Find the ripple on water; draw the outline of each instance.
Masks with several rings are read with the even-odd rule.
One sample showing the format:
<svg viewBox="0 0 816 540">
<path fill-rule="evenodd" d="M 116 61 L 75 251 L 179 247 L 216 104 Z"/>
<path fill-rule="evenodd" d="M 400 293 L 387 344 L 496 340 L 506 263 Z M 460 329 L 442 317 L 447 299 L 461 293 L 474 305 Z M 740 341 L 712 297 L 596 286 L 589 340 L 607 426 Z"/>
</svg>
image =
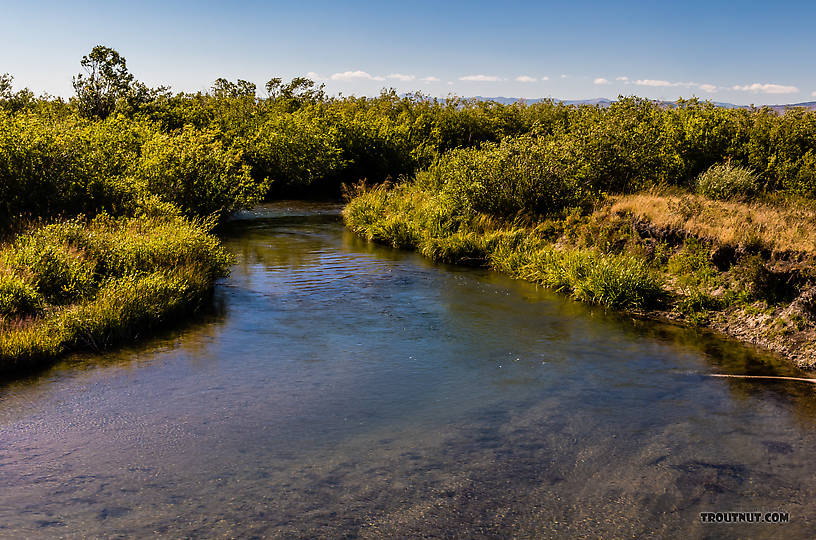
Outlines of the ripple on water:
<svg viewBox="0 0 816 540">
<path fill-rule="evenodd" d="M 243 215 L 223 233 L 238 259 L 231 276 L 215 292 L 220 309 L 200 322 L 149 343 L 99 357 L 76 357 L 44 373 L 0 386 L 0 537 L 58 536 L 433 537 L 703 536 L 725 532 L 699 524 L 699 511 L 780 509 L 792 513 L 789 526 L 729 527 L 734 536 L 804 535 L 813 529 L 816 466 L 809 456 L 816 440 L 816 402 L 811 386 L 708 378 L 705 373 L 796 374 L 792 368 L 737 344 L 687 329 L 628 320 L 481 270 L 435 266 L 414 254 L 373 246 L 350 236 L 337 219 L 338 206 L 286 202 Z"/>
</svg>

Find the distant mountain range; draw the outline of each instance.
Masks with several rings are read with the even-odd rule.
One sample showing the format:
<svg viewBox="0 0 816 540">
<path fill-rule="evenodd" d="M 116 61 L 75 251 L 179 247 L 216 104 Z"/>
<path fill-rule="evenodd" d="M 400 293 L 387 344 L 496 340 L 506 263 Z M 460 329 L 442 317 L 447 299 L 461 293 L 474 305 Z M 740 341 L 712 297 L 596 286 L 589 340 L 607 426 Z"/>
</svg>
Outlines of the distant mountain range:
<svg viewBox="0 0 816 540">
<path fill-rule="evenodd" d="M 474 96 L 475 100 L 492 101 L 504 104 L 512 104 L 520 101 L 524 101 L 529 104 L 545 101 L 548 98 L 534 98 L 530 99 L 507 97 L 494 97 Z M 593 98 L 595 99 L 577 100 L 553 100 L 570 105 L 598 105 L 606 107 L 615 101 L 607 98 Z M 767 105 L 777 112 L 784 112 L 787 108 L 802 107 L 811 110 L 816 110 L 816 101 L 805 102 L 792 104 Z M 733 104 L 724 102 L 711 102 L 717 106 L 730 109 L 737 108 L 750 108 L 750 106 Z M 675 103 L 671 101 L 660 101 L 661 104 L 670 105 Z"/>
</svg>

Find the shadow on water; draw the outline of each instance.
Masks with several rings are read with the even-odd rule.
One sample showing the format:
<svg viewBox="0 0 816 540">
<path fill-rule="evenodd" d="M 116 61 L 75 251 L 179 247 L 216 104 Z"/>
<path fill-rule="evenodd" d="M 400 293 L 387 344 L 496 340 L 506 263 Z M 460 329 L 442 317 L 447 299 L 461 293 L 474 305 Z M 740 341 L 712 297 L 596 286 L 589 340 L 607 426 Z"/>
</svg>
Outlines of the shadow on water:
<svg viewBox="0 0 816 540">
<path fill-rule="evenodd" d="M 237 260 L 231 277 L 216 288 L 216 310 L 190 325 L 141 345 L 101 356 L 77 356 L 41 374 L 3 386 L 0 390 L 0 536 L 339 537 L 675 537 L 804 535 L 812 530 L 816 516 L 809 501 L 816 495 L 816 467 L 809 456 L 816 441 L 814 387 L 804 384 L 711 379 L 707 373 L 795 375 L 797 371 L 777 358 L 700 331 L 610 313 L 482 269 L 436 265 L 415 254 L 366 243 L 342 229 L 338 205 L 285 202 L 243 214 L 220 231 Z M 700 511 L 778 510 L 791 512 L 791 524 L 710 529 L 698 522 Z"/>
</svg>

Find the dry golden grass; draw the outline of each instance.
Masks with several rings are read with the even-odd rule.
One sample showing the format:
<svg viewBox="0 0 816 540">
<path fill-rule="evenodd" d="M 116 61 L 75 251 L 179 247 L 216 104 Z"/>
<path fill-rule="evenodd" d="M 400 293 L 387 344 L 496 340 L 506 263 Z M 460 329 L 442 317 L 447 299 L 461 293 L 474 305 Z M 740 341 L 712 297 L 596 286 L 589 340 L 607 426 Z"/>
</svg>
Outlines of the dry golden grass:
<svg viewBox="0 0 816 540">
<path fill-rule="evenodd" d="M 707 238 L 723 244 L 738 245 L 748 245 L 760 243 L 773 251 L 792 251 L 816 255 L 816 211 L 795 205 L 779 206 L 756 203 L 749 204 L 736 202 L 714 201 L 698 195 L 667 195 L 648 193 L 615 197 L 611 202 L 611 212 L 627 212 L 661 227 L 670 227 L 687 231 L 697 236 Z"/>
</svg>

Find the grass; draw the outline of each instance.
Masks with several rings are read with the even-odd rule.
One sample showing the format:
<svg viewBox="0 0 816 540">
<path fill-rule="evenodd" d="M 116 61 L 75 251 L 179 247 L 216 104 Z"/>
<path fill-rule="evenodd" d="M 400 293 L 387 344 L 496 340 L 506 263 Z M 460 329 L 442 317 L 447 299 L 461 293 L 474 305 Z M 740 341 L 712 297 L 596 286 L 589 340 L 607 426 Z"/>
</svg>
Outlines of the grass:
<svg viewBox="0 0 816 540">
<path fill-rule="evenodd" d="M 628 255 L 605 254 L 600 251 L 565 248 L 541 247 L 531 251 L 498 251 L 492 255 L 493 268 L 500 269 L 516 266 L 516 271 L 507 272 L 516 277 L 539 283 L 554 290 L 568 294 L 576 300 L 617 309 L 638 310 L 657 306 L 662 300 L 664 293 L 661 280 L 643 261 Z"/>
<path fill-rule="evenodd" d="M 640 193 L 638 194 L 617 196 L 612 200 L 611 209 L 612 213 L 627 213 L 649 222 L 658 227 L 684 231 L 700 238 L 705 238 L 722 245 L 743 246 L 760 246 L 776 252 L 795 252 L 816 256 L 816 211 L 806 206 L 790 204 L 784 205 L 755 202 L 751 203 L 711 200 L 699 195 L 671 195 L 655 193 Z"/>
<path fill-rule="evenodd" d="M 780 284 L 768 266 L 767 256 L 751 250 L 733 250 L 732 260 L 718 268 L 713 254 L 723 245 L 814 252 L 810 238 L 816 238 L 814 217 L 807 208 L 713 200 L 690 194 L 684 196 L 649 193 L 613 197 L 586 213 L 577 208 L 551 217 L 533 218 L 521 215 L 509 222 L 481 214 L 467 218 L 443 192 L 434 192 L 414 182 L 396 186 L 355 187 L 343 214 L 347 227 L 367 239 L 416 250 L 435 261 L 487 266 L 520 279 L 536 282 L 579 300 L 616 309 L 636 311 L 659 311 L 694 324 L 708 324 L 712 313 L 745 308 L 757 302 L 772 305 L 785 301 L 785 295 L 777 293 Z M 659 228 L 672 229 L 679 233 L 668 241 L 640 235 L 637 222 L 647 220 Z M 745 222 L 756 225 L 755 231 L 747 237 Z M 795 295 L 799 284 L 785 283 Z"/>
<path fill-rule="evenodd" d="M 456 263 L 487 265 L 516 277 L 536 282 L 566 293 L 579 300 L 619 309 L 640 309 L 657 305 L 663 297 L 662 283 L 656 273 L 642 260 L 626 254 L 607 254 L 597 250 L 566 247 L 554 247 L 548 239 L 551 235 L 551 224 L 532 225 L 506 224 L 485 216 L 466 222 L 454 219 L 451 213 L 445 211 L 445 202 L 411 185 L 392 189 L 382 186 L 367 189 L 360 187 L 355 192 L 344 210 L 344 219 L 349 228 L 368 239 L 387 243 L 395 247 L 412 248 L 437 261 Z"/>
<path fill-rule="evenodd" d="M 10 371 L 39 366 L 67 352 L 84 349 L 101 350 L 161 326 L 178 314 L 196 309 L 207 297 L 216 278 L 226 275 L 232 258 L 210 232 L 211 223 L 201 220 L 190 220 L 177 215 L 144 215 L 127 218 L 112 218 L 104 214 L 86 222 L 81 218 L 38 227 L 20 236 L 0 250 L 0 371 Z"/>
<path fill-rule="evenodd" d="M 757 175 L 749 169 L 726 162 L 722 164 L 715 164 L 698 176 L 695 183 L 695 189 L 698 194 L 717 200 L 746 200 L 755 196 L 760 190 L 760 181 Z"/>
</svg>

